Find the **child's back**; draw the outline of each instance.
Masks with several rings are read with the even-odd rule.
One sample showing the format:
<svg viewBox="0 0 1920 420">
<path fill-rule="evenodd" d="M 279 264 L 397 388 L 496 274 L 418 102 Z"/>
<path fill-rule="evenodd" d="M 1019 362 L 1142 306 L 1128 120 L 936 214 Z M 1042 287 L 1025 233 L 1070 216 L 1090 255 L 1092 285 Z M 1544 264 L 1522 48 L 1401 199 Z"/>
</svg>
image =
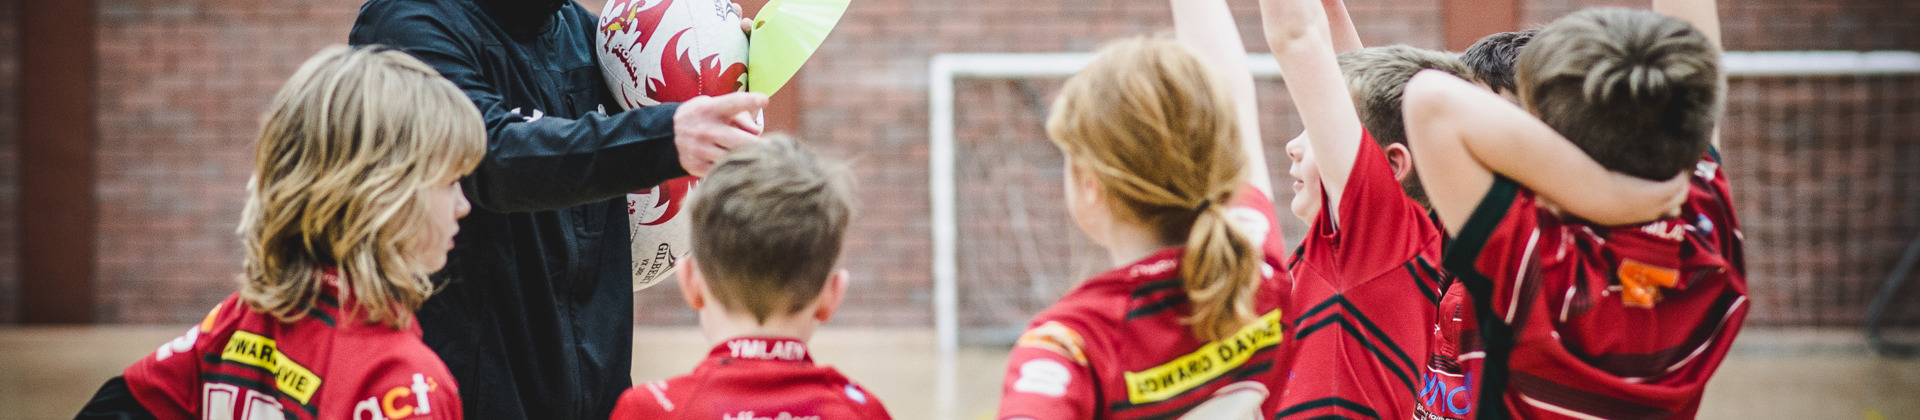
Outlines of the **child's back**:
<svg viewBox="0 0 1920 420">
<path fill-rule="evenodd" d="M 218 418 L 228 412 L 235 418 L 258 418 L 270 410 L 297 419 L 352 418 L 463 418 L 458 389 L 450 373 L 437 356 L 420 341 L 421 331 L 415 323 L 402 330 L 361 323 L 341 307 L 356 304 L 351 298 L 335 304 L 338 288 L 328 285 L 325 298 L 296 322 L 283 323 L 270 314 L 251 309 L 238 293 L 228 297 L 186 334 L 160 346 L 159 351 L 127 368 L 123 376 L 133 395 L 159 418 Z"/>
<path fill-rule="evenodd" d="M 623 395 L 613 415 L 615 419 L 679 418 L 684 419 L 876 419 L 889 418 L 880 402 L 833 368 L 814 364 L 806 344 L 797 339 L 743 337 L 728 340 L 718 346 L 689 374 L 669 379 L 642 383 Z"/>
<path fill-rule="evenodd" d="M 888 419 L 888 414 L 877 399 L 832 368 L 814 364 L 806 344 L 817 325 L 830 319 L 844 295 L 848 280 L 845 270 L 834 270 L 851 214 L 851 182 L 844 166 L 820 161 L 790 139 L 775 135 L 759 145 L 730 151 L 697 186 L 690 205 L 692 254 L 676 268 L 683 298 L 699 313 L 702 329 L 715 348 L 690 374 L 639 385 L 623 393 L 612 414 L 613 419 Z"/>
<path fill-rule="evenodd" d="M 1725 355 L 1747 311 L 1741 241 L 1726 182 L 1711 142 L 1721 86 L 1716 47 L 1699 31 L 1678 19 L 1644 11 L 1602 9 L 1579 12 L 1545 28 L 1523 51 L 1518 66 L 1520 99 L 1540 120 L 1517 119 L 1497 105 L 1477 116 L 1441 111 L 1447 105 L 1498 104 L 1492 95 L 1443 76 L 1417 75 L 1409 102 L 1409 121 L 1420 114 L 1443 115 L 1415 131 L 1421 167 L 1438 171 L 1426 178 L 1437 209 L 1456 238 L 1447 249 L 1445 267 L 1471 290 L 1485 358 L 1461 358 L 1468 371 L 1480 371 L 1480 413 L 1526 418 L 1689 418 L 1696 412 L 1707 381 Z M 1639 201 L 1593 189 L 1610 177 L 1687 183 L 1685 197 L 1651 209 L 1678 209 L 1651 222 L 1616 225 L 1593 224 L 1562 210 L 1567 202 L 1588 200 Z M 1583 165 L 1546 166 L 1526 163 L 1531 152 L 1575 146 L 1592 159 Z M 1597 164 L 1612 175 L 1584 168 Z"/>
<path fill-rule="evenodd" d="M 1288 284 L 1282 245 L 1254 113 L 1251 76 L 1244 65 L 1245 53 L 1224 0 L 1179 0 L 1172 3 L 1177 40 L 1146 38 L 1123 40 L 1103 48 L 1096 60 L 1066 82 L 1047 123 L 1048 136 L 1066 157 L 1066 202 L 1076 225 L 1107 252 L 1113 268 L 1085 280 L 1034 319 L 1011 352 L 1003 383 L 998 419 L 1270 418 L 1278 411 L 1273 397 L 1284 382 L 1281 307 Z"/>
</svg>

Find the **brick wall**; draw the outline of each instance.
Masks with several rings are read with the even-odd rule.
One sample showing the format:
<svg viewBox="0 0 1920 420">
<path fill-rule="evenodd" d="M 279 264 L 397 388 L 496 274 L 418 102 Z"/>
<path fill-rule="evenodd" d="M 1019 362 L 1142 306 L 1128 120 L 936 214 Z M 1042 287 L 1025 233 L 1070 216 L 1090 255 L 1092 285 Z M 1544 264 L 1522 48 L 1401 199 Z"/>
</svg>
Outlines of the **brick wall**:
<svg viewBox="0 0 1920 420">
<path fill-rule="evenodd" d="M 303 60 L 327 45 L 343 43 L 360 1 L 238 0 L 165 1 L 153 0 L 100 0 L 98 6 L 98 195 L 100 204 L 97 267 L 98 319 L 104 322 L 145 323 L 180 322 L 200 318 L 210 306 L 234 290 L 242 253 L 234 231 L 244 198 L 262 107 Z"/>
<path fill-rule="evenodd" d="M 1920 48 L 1920 3 L 1907 1 L 1866 0 L 1805 1 L 1796 0 L 1718 1 L 1726 47 L 1730 50 L 1911 50 Z M 1544 24 L 1581 8 L 1606 6 L 1640 8 L 1648 7 L 1649 0 L 1524 0 L 1523 21 L 1532 24 Z"/>
<path fill-rule="evenodd" d="M 260 107 L 300 61 L 325 45 L 343 41 L 361 0 L 99 0 L 99 193 L 98 316 L 105 323 L 189 322 L 233 289 L 241 253 L 234 234 Z M 828 154 L 855 159 L 861 185 L 859 214 L 842 261 L 856 282 L 836 325 L 928 325 L 931 293 L 927 182 L 927 64 L 931 55 L 948 52 L 1029 52 L 1090 51 L 1109 39 L 1168 28 L 1165 0 L 980 0 L 975 2 L 858 0 L 801 77 L 801 137 Z M 1752 125 L 1727 135 L 1734 162 L 1756 162 L 1752 167 L 1735 166 L 1742 215 L 1753 238 L 1749 254 L 1755 274 L 1756 321 L 1771 324 L 1849 325 L 1891 260 L 1920 219 L 1912 172 L 1916 103 L 1912 81 L 1836 79 L 1817 81 L 1736 82 L 1728 123 Z M 1721 1 L 1729 49 L 1920 49 L 1920 3 L 1867 0 L 1825 1 Z M 962 147 L 1021 146 L 1041 165 L 1049 152 L 1038 136 L 1036 105 L 1050 103 L 1054 80 L 1029 82 L 971 81 L 960 83 Z M 13 6 L 0 8 L 0 93 L 0 157 L 0 308 L 13 308 L 17 295 L 17 163 L 17 37 Z M 1430 48 L 1440 46 L 1438 0 L 1350 0 L 1363 40 L 1371 45 L 1401 43 Z M 644 323 L 692 323 L 671 283 L 637 295 L 636 319 Z M 1260 83 L 1265 132 L 1276 145 L 1299 131 L 1281 83 Z M 1527 22 L 1545 22 L 1581 7 L 1605 4 L 1644 7 L 1645 1 L 1529 0 L 1524 15 Z M 1254 1 L 1232 1 L 1249 51 L 1264 51 Z M 1006 170 L 981 165 L 962 193 L 988 197 L 1004 189 L 990 177 Z M 1012 181 L 1046 199 L 1058 193 L 1043 165 Z M 1864 118 L 1858 109 L 1779 108 L 1797 99 L 1865 104 L 1887 110 Z M 1061 215 L 1044 202 L 1028 202 L 1033 214 L 1055 220 Z M 997 240 L 992 226 L 979 226 L 962 239 Z M 1284 155 L 1269 151 L 1277 175 L 1285 170 Z M 1079 237 L 1072 229 L 1051 225 L 1049 235 Z M 1069 277 L 1080 268 L 1070 263 L 1053 269 Z M 0 323 L 14 322 L 12 310 L 0 310 Z M 1866 157 L 1885 160 L 1871 166 L 1852 163 Z M 977 166 L 993 154 L 973 153 Z M 582 0 L 593 11 L 601 1 Z"/>
<path fill-rule="evenodd" d="M 17 323 L 20 293 L 19 238 L 18 215 L 20 210 L 18 161 L 20 128 L 19 115 L 20 38 L 18 17 L 19 4 L 16 0 L 0 1 L 0 324 Z"/>
</svg>

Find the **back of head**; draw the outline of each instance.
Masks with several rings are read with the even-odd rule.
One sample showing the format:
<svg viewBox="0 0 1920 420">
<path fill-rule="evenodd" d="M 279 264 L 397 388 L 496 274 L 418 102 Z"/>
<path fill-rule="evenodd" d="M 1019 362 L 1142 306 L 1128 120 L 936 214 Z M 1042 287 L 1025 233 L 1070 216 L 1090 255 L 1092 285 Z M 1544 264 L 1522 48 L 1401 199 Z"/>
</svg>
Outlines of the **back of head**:
<svg viewBox="0 0 1920 420">
<path fill-rule="evenodd" d="M 768 136 L 762 144 L 729 152 L 699 184 L 690 204 L 692 253 L 713 295 L 730 310 L 751 313 L 760 323 L 772 316 L 792 314 L 806 308 L 823 289 L 840 254 L 853 203 L 851 176 L 845 166 L 816 157 L 786 136 Z"/>
<path fill-rule="evenodd" d="M 1519 96 L 1528 109 L 1608 169 L 1651 180 L 1666 180 L 1693 166 L 1708 147 L 1721 107 L 1721 92 L 1723 88 L 1718 49 L 1701 32 L 1680 19 L 1648 11 L 1624 9 L 1591 9 L 1572 14 L 1544 28 L 1523 52 L 1517 65 Z"/>
<path fill-rule="evenodd" d="M 327 267 L 338 268 L 341 294 L 353 296 L 359 320 L 400 328 L 408 323 L 408 317 L 434 290 L 424 263 L 410 260 L 417 236 L 430 227 L 426 190 L 452 182 L 473 169 L 484 155 L 486 138 L 481 117 L 464 93 L 426 64 L 398 50 L 376 47 L 329 47 L 304 63 L 272 99 L 264 118 L 239 231 L 246 248 L 243 298 L 257 309 L 289 322 L 305 315 L 323 294 L 318 274 Z"/>
<path fill-rule="evenodd" d="M 1461 54 L 1460 59 L 1466 67 L 1470 75 L 1470 79 L 1485 85 L 1496 93 L 1511 93 L 1517 91 L 1514 75 L 1515 63 L 1521 51 L 1539 32 L 1540 28 L 1530 28 L 1524 30 L 1491 34 L 1477 41 Z"/>
<path fill-rule="evenodd" d="M 1249 241 L 1227 227 L 1226 208 L 1242 185 L 1246 157 L 1242 155 L 1234 102 L 1191 51 L 1171 39 L 1143 37 L 1121 40 L 1105 47 L 1088 67 L 1068 80 L 1053 107 L 1047 126 L 1049 136 L 1071 160 L 1076 170 L 1093 177 L 1104 191 L 1115 218 L 1141 225 L 1165 242 L 1186 242 L 1181 273 L 1193 308 L 1189 321 L 1198 337 L 1209 340 L 1225 336 L 1253 319 L 1252 298 L 1260 254 Z"/>
<path fill-rule="evenodd" d="M 1406 137 L 1401 105 L 1405 86 L 1412 76 L 1422 70 L 1435 69 L 1458 75 L 1465 72 L 1460 60 L 1446 53 L 1401 45 L 1370 47 L 1339 54 L 1338 62 L 1355 103 L 1357 113 L 1363 125 L 1378 145 L 1384 148 L 1391 144 L 1406 144 Z M 1416 173 L 1411 173 L 1401 182 L 1404 193 L 1423 206 L 1429 205 Z"/>
</svg>

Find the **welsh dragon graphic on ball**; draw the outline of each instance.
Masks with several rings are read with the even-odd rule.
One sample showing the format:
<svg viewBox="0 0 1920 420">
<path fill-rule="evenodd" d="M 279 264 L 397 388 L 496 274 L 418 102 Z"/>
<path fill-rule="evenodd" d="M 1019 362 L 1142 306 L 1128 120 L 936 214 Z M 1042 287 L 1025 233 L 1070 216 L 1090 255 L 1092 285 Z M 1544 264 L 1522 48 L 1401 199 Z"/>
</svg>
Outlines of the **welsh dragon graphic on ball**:
<svg viewBox="0 0 1920 420">
<path fill-rule="evenodd" d="M 740 30 L 741 17 L 728 0 L 610 0 L 602 11 L 596 37 L 596 48 L 603 75 L 616 100 L 626 109 L 683 101 L 702 95 L 719 95 L 744 89 L 749 38 Z M 629 225 L 632 236 L 633 290 L 648 288 L 669 276 L 676 261 L 689 251 L 688 222 L 679 214 L 696 179 L 685 177 L 628 195 Z"/>
</svg>

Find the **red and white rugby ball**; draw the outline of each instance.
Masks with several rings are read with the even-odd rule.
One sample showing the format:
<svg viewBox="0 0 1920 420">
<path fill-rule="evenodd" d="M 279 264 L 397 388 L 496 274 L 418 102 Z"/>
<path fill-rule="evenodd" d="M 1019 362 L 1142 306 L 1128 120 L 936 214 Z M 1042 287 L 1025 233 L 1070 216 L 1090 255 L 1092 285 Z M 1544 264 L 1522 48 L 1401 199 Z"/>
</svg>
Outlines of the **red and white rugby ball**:
<svg viewBox="0 0 1920 420">
<path fill-rule="evenodd" d="M 714 96 L 744 90 L 749 37 L 740 29 L 741 17 L 729 0 L 610 0 L 603 9 L 596 37 L 598 54 L 604 77 L 619 103 L 627 109 L 684 101 L 700 95 Z"/>
<path fill-rule="evenodd" d="M 744 90 L 748 39 L 739 26 L 742 18 L 729 0 L 610 0 L 602 11 L 596 37 L 596 50 L 606 83 L 624 110 Z M 669 277 L 675 263 L 690 250 L 689 222 L 680 215 L 696 178 L 685 177 L 627 195 L 633 264 L 633 290 L 639 291 Z"/>
</svg>

